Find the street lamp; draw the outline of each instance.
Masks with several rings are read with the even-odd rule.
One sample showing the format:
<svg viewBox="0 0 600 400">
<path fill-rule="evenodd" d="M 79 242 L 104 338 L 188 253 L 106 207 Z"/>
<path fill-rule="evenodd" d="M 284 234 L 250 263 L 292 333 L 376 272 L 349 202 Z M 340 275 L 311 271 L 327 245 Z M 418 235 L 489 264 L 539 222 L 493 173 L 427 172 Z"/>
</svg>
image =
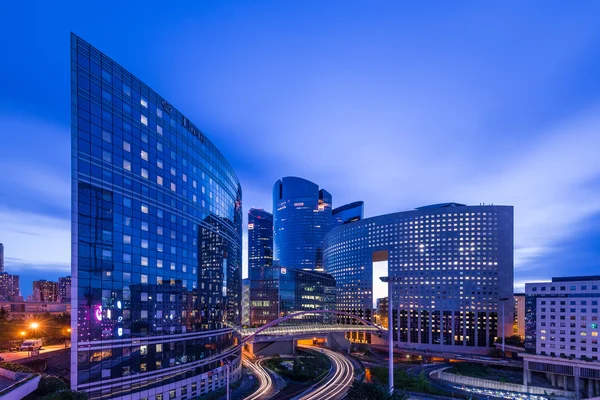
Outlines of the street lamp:
<svg viewBox="0 0 600 400">
<path fill-rule="evenodd" d="M 39 327 L 39 324 L 36 322 L 34 322 L 30 324 L 30 328 L 32 329 L 33 335 L 33 339 L 37 338 L 36 337 L 36 329 L 40 328 Z"/>
<path fill-rule="evenodd" d="M 505 301 L 509 300 L 509 298 L 507 297 L 502 297 L 504 298 L 500 298 L 497 300 L 502 302 L 502 347 L 503 357 L 505 353 Z"/>
<path fill-rule="evenodd" d="M 389 358 L 388 369 L 388 379 L 389 393 L 393 394 L 394 390 L 393 357 L 393 322 L 392 299 L 392 293 L 391 288 L 392 284 L 400 282 L 404 278 L 395 276 L 393 277 L 379 277 L 382 282 L 388 283 L 388 354 Z"/>
</svg>

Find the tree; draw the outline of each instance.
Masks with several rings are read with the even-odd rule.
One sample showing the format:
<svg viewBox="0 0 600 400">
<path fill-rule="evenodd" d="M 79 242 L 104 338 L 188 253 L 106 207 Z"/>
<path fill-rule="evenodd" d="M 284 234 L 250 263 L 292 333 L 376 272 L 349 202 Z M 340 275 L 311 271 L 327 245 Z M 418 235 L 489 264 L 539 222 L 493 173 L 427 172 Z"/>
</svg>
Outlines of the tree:
<svg viewBox="0 0 600 400">
<path fill-rule="evenodd" d="M 1 307 L 0 310 L 0 321 L 5 321 L 9 320 L 10 316 L 9 311 L 3 307 Z"/>
</svg>

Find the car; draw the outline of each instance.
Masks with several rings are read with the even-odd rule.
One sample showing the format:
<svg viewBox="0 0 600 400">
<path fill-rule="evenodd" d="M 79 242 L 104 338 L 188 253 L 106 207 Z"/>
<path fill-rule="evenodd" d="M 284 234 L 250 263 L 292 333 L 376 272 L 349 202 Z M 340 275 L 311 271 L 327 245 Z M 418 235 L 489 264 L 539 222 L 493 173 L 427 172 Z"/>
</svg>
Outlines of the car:
<svg viewBox="0 0 600 400">
<path fill-rule="evenodd" d="M 21 351 L 38 350 L 42 348 L 42 340 L 38 339 L 27 339 L 21 344 L 20 349 Z"/>
</svg>

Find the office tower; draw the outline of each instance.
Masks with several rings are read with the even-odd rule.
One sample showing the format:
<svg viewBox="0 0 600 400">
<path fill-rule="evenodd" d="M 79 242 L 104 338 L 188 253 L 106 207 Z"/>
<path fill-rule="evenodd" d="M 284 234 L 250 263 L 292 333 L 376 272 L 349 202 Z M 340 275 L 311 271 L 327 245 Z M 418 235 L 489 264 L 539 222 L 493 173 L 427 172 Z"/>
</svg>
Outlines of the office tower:
<svg viewBox="0 0 600 400">
<path fill-rule="evenodd" d="M 323 238 L 332 226 L 332 197 L 328 192 L 312 182 L 298 177 L 285 177 L 275 183 L 273 190 L 273 224 L 274 260 L 278 261 L 279 265 L 289 268 L 323 271 L 322 254 Z"/>
<path fill-rule="evenodd" d="M 0 243 L 0 273 L 4 273 L 4 247 L 2 243 Z"/>
<path fill-rule="evenodd" d="M 514 313 L 513 334 L 518 336 L 522 339 L 526 338 L 525 337 L 525 300 L 526 298 L 524 293 L 514 293 Z"/>
<path fill-rule="evenodd" d="M 521 354 L 524 362 L 524 385 L 530 385 L 532 372 L 543 373 L 550 379 L 552 386 L 567 390 L 574 390 L 579 395 L 584 394 L 584 398 L 594 398 L 600 395 L 599 331 L 600 276 L 556 277 L 549 282 L 525 284 L 525 306 L 526 310 L 525 339 L 525 353 Z"/>
<path fill-rule="evenodd" d="M 394 338 L 400 346 L 451 351 L 485 352 L 502 333 L 511 334 L 513 318 L 512 290 L 513 284 L 513 208 L 509 206 L 467 206 L 455 203 L 446 203 L 419 208 L 415 210 L 379 216 L 336 227 L 325 237 L 324 256 L 325 270 L 335 278 L 337 286 L 337 309 L 371 319 L 374 299 L 388 296 L 388 285 L 379 281 L 379 277 L 388 276 L 401 280 L 392 286 L 391 301 L 394 312 Z M 367 340 L 359 334 L 354 340 Z M 504 321 L 500 320 L 504 308 Z M 500 322 L 505 329 L 497 327 Z"/>
<path fill-rule="evenodd" d="M 86 391 L 91 399 L 121 398 L 174 399 L 195 398 L 223 387 L 229 369 L 231 382 L 238 379 L 241 371 L 239 337 L 230 326 L 241 322 L 242 194 L 238 178 L 225 158 L 214 145 L 186 116 L 128 71 L 77 36 L 71 35 L 72 188 L 72 278 L 73 291 L 72 310 L 71 389 Z"/>
<path fill-rule="evenodd" d="M 302 311 L 325 310 L 335 310 L 336 298 L 335 281 L 331 275 L 322 272 L 282 267 L 276 265 L 258 268 L 260 272 L 259 278 L 255 283 L 263 297 L 254 300 L 251 304 L 251 326 L 261 326 L 278 318 Z M 317 314 L 311 313 L 300 316 L 296 319 L 290 320 L 283 323 L 289 325 L 298 324 L 299 321 L 313 323 L 332 323 L 336 321 L 336 317 L 331 314 Z"/>
<path fill-rule="evenodd" d="M 58 302 L 58 283 L 56 282 L 44 280 L 33 281 L 33 300 L 39 302 L 46 302 L 51 303 Z"/>
<path fill-rule="evenodd" d="M 249 271 L 257 267 L 272 265 L 273 257 L 273 215 L 261 209 L 252 208 L 248 213 L 248 267 Z"/>
<path fill-rule="evenodd" d="M 332 212 L 333 224 L 334 226 L 346 224 L 362 220 L 364 217 L 364 205 L 363 201 L 359 201 L 348 204 L 335 208 Z"/>
<path fill-rule="evenodd" d="M 12 275 L 5 272 L 0 274 L 0 300 L 17 300 L 20 296 L 19 275 Z"/>
<path fill-rule="evenodd" d="M 248 214 L 248 271 L 250 280 L 249 295 L 249 324 L 252 326 L 258 326 L 277 318 L 278 306 L 278 300 L 276 294 L 271 287 L 273 283 L 269 284 L 265 282 L 265 267 L 272 266 L 273 260 L 273 215 L 261 209 L 251 208 Z"/>
<path fill-rule="evenodd" d="M 376 317 L 373 322 L 386 328 L 388 327 L 388 297 L 381 298 L 376 298 Z"/>
<path fill-rule="evenodd" d="M 250 280 L 247 278 L 242 280 L 242 311 L 241 324 L 245 326 L 250 324 Z"/>
<path fill-rule="evenodd" d="M 598 302 L 600 298 L 600 276 L 566 277 L 552 278 L 552 282 L 534 283 L 525 283 L 525 297 L 526 319 L 525 348 L 527 352 L 536 354 L 568 357 L 598 359 L 598 327 L 600 315 Z"/>
<path fill-rule="evenodd" d="M 58 301 L 64 303 L 69 303 L 71 300 L 71 275 L 66 277 L 60 277 L 58 280 Z"/>
<path fill-rule="evenodd" d="M 279 316 L 279 266 L 268 265 L 266 266 L 249 269 L 250 279 L 250 311 L 250 327 L 258 327 L 277 319 Z"/>
</svg>

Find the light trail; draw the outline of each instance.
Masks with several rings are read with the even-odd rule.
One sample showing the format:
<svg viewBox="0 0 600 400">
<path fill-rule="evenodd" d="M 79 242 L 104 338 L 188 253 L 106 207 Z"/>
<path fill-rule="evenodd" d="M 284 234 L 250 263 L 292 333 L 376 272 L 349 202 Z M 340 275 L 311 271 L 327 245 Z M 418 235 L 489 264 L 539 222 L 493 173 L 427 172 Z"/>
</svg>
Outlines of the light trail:
<svg viewBox="0 0 600 400">
<path fill-rule="evenodd" d="M 335 400 L 343 398 L 350 387 L 354 379 L 354 365 L 343 355 L 328 349 L 309 346 L 298 346 L 310 349 L 320 351 L 330 359 L 332 364 L 332 372 L 316 386 L 314 390 L 298 398 L 300 400 Z"/>
<path fill-rule="evenodd" d="M 267 399 L 273 395 L 276 389 L 276 385 L 274 384 L 273 379 L 271 375 L 263 365 L 262 365 L 265 359 L 258 360 L 255 364 L 248 357 L 244 357 L 243 361 L 245 368 L 246 366 L 259 381 L 259 388 L 249 396 L 243 400 L 262 400 Z"/>
</svg>

